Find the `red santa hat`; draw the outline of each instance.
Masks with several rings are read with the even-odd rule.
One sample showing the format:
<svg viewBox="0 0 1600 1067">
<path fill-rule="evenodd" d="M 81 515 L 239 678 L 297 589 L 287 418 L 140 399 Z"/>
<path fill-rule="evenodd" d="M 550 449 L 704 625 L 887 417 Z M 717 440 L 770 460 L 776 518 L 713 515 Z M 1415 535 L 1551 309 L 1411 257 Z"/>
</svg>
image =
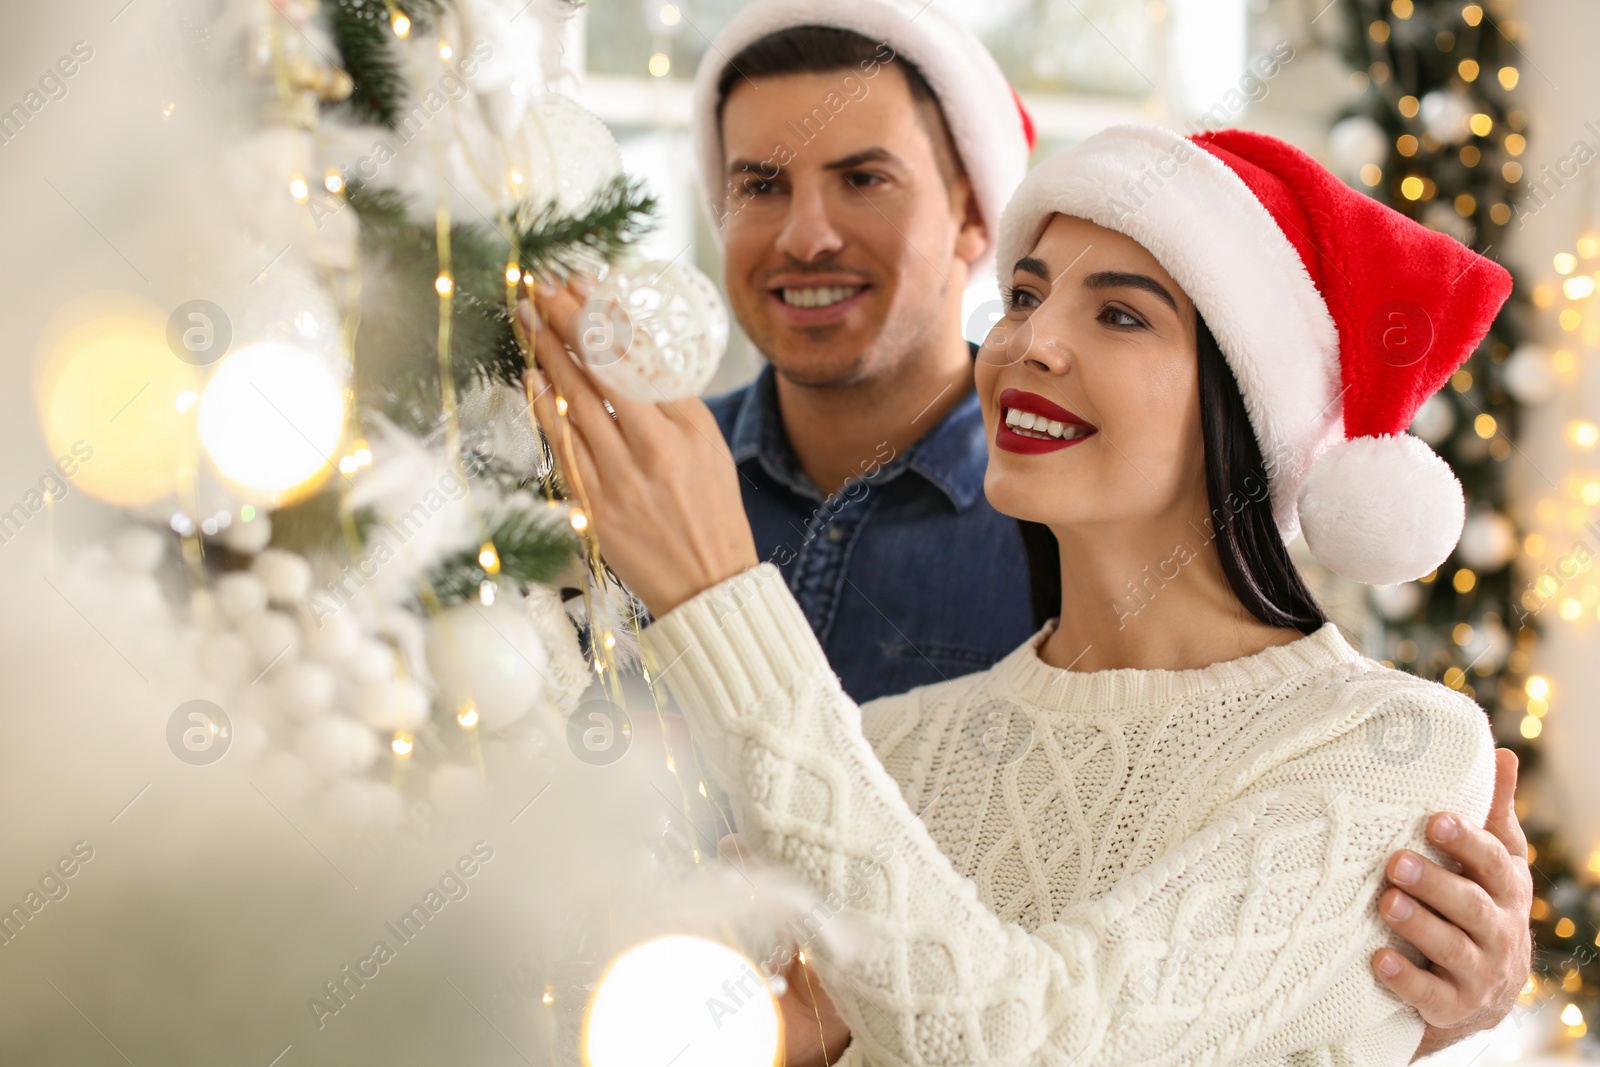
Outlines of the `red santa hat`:
<svg viewBox="0 0 1600 1067">
<path fill-rule="evenodd" d="M 720 241 L 727 183 L 724 152 L 718 118 L 718 84 L 731 59 L 746 47 L 774 33 L 803 26 L 847 30 L 886 45 L 917 68 L 937 98 L 988 229 L 989 241 L 975 268 L 986 264 L 997 242 L 1001 212 L 1024 175 L 1035 140 L 1033 122 L 991 54 L 973 32 L 924 0 L 757 0 L 742 7 L 706 51 L 695 77 L 693 134 L 704 202 L 712 219 L 712 229 Z"/>
<path fill-rule="evenodd" d="M 1186 292 L 1213 333 L 1240 387 L 1267 468 L 1274 518 L 1286 543 L 1301 530 L 1320 562 L 1356 581 L 1378 585 L 1415 579 L 1443 564 L 1459 540 L 1464 517 L 1463 490 L 1448 466 L 1407 428 L 1420 405 L 1443 385 L 1480 342 L 1512 288 L 1504 268 L 1343 184 L 1307 154 L 1278 139 L 1251 131 L 1223 130 L 1185 137 L 1162 128 L 1131 125 L 1108 128 L 1039 166 L 1026 179 L 1005 213 L 997 257 L 1003 285 L 1009 284 L 1013 264 L 1031 249 L 1054 213 L 1076 216 L 1129 236 L 1148 249 Z"/>
</svg>

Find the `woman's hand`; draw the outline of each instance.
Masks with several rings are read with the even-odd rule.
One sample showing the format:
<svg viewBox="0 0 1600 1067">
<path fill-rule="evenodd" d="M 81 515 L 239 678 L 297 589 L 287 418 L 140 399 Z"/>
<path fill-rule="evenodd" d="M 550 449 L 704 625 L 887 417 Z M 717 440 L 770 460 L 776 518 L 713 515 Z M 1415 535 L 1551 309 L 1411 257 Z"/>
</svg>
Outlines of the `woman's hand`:
<svg viewBox="0 0 1600 1067">
<path fill-rule="evenodd" d="M 1402 851 L 1391 857 L 1386 870 L 1392 886 L 1380 898 L 1380 913 L 1390 926 L 1428 957 L 1431 966 L 1420 969 L 1392 948 L 1379 949 L 1372 962 L 1379 979 L 1419 1013 L 1429 1026 L 1418 1055 L 1429 1053 L 1500 1022 L 1512 1007 L 1530 971 L 1531 941 L 1529 921 L 1533 892 L 1525 839 L 1513 806 L 1519 766 L 1514 753 L 1498 750 L 1496 788 L 1485 829 L 1478 829 L 1451 815 L 1436 815 L 1428 824 L 1429 839 L 1461 865 L 1462 874 L 1455 873 L 1414 852 Z"/>
<path fill-rule="evenodd" d="M 537 418 L 551 444 L 575 501 L 584 511 L 608 564 L 657 619 L 705 589 L 759 562 L 740 492 L 736 466 L 710 411 L 698 398 L 654 404 L 606 396 L 616 416 L 607 413 L 599 386 L 575 355 L 582 300 L 569 289 L 540 290 L 517 308 L 522 325 L 533 338 L 534 353 L 545 374 L 530 368 L 526 387 Z M 558 412 L 558 397 L 565 402 L 565 416 Z"/>
</svg>

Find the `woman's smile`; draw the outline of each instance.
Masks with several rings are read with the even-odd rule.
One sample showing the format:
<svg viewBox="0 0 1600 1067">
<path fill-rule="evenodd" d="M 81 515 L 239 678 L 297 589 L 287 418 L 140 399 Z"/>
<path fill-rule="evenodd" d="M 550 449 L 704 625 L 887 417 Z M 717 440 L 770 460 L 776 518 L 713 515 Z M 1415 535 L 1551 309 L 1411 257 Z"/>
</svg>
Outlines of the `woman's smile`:
<svg viewBox="0 0 1600 1067">
<path fill-rule="evenodd" d="M 1097 433 L 1098 428 L 1068 410 L 1038 394 L 1008 387 L 999 398 L 1000 417 L 997 421 L 995 445 L 1004 451 L 1021 454 L 1038 454 L 1060 450 L 1082 442 Z"/>
</svg>

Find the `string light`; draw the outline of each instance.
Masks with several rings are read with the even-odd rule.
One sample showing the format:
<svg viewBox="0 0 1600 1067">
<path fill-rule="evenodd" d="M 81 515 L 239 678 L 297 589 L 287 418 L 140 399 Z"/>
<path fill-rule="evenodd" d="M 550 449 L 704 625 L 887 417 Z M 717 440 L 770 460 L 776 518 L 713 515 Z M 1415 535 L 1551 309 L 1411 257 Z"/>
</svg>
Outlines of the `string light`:
<svg viewBox="0 0 1600 1067">
<path fill-rule="evenodd" d="M 1550 689 L 1548 681 L 1544 676 L 1535 674 L 1528 677 L 1524 685 L 1525 691 L 1530 699 L 1541 700 L 1547 699 Z"/>
<path fill-rule="evenodd" d="M 554 1000 L 554 994 L 553 987 L 547 984 L 542 995 L 542 1003 L 546 1005 L 552 1004 Z"/>
<path fill-rule="evenodd" d="M 481 547 L 478 556 L 479 565 L 489 574 L 494 575 L 500 573 L 500 559 L 494 545 L 490 542 L 484 542 Z"/>
<path fill-rule="evenodd" d="M 651 75 L 658 78 L 665 77 L 671 70 L 671 58 L 663 52 L 656 52 L 649 57 L 648 68 Z"/>
<path fill-rule="evenodd" d="M 1553 259 L 1553 265 L 1556 272 L 1563 276 L 1571 274 L 1576 266 L 1576 258 L 1573 254 L 1566 252 L 1556 253 Z"/>
<path fill-rule="evenodd" d="M 411 19 L 396 8 L 391 14 L 391 23 L 393 31 L 397 37 L 404 38 L 408 37 L 411 29 Z"/>
<path fill-rule="evenodd" d="M 337 170 L 329 169 L 326 173 L 323 184 L 325 189 L 329 192 L 335 194 L 342 192 L 345 186 L 342 176 Z"/>
<path fill-rule="evenodd" d="M 449 275 L 441 273 L 436 279 L 434 287 L 441 296 L 450 296 L 454 287 L 453 280 Z"/>
<path fill-rule="evenodd" d="M 1469 26 L 1477 26 L 1482 18 L 1483 12 L 1481 7 L 1475 3 L 1469 3 L 1463 7 L 1462 12 L 1463 21 Z"/>
<path fill-rule="evenodd" d="M 1476 581 L 1476 575 L 1471 569 L 1463 567 L 1456 572 L 1453 579 L 1453 586 L 1458 593 L 1464 594 L 1471 591 L 1475 587 Z"/>
<path fill-rule="evenodd" d="M 1572 443 L 1583 449 L 1590 449 L 1600 442 L 1600 427 L 1590 421 L 1576 420 L 1568 424 L 1568 436 Z"/>
<path fill-rule="evenodd" d="M 475 704 L 469 703 L 462 707 L 456 718 L 459 725 L 464 729 L 472 729 L 478 724 L 480 716 Z"/>
<path fill-rule="evenodd" d="M 1537 738 L 1542 731 L 1542 724 L 1540 719 L 1532 716 L 1525 716 L 1521 722 L 1520 727 L 1520 733 L 1525 739 L 1532 740 Z"/>
<path fill-rule="evenodd" d="M 668 26 L 675 26 L 680 23 L 682 16 L 680 9 L 675 4 L 667 3 L 660 8 L 658 16 L 662 24 Z"/>
<path fill-rule="evenodd" d="M 453 55 L 453 51 L 448 43 L 441 41 L 439 45 L 439 53 L 441 60 L 449 60 Z"/>
<path fill-rule="evenodd" d="M 1595 279 L 1589 275 L 1576 275 L 1566 280 L 1563 284 L 1563 292 L 1567 299 L 1575 301 L 1586 299 L 1595 292 Z"/>
<path fill-rule="evenodd" d="M 519 266 L 512 264 L 507 267 L 506 274 L 506 280 L 508 284 L 515 285 L 522 279 L 522 273 Z"/>
<path fill-rule="evenodd" d="M 391 749 L 395 756 L 402 759 L 409 758 L 414 750 L 414 741 L 411 735 L 403 732 L 397 732 L 391 742 Z"/>
<path fill-rule="evenodd" d="M 1465 59 L 1460 62 L 1458 66 L 1458 72 L 1464 81 L 1469 82 L 1474 82 L 1478 77 L 1480 70 L 1479 64 L 1475 60 L 1469 59 Z"/>
<path fill-rule="evenodd" d="M 309 187 L 304 177 L 296 176 L 289 184 L 289 191 L 292 198 L 296 201 L 302 203 L 306 202 L 309 196 Z"/>
<path fill-rule="evenodd" d="M 565 398 L 558 395 L 555 399 L 555 404 L 558 416 L 566 416 L 569 405 Z"/>
<path fill-rule="evenodd" d="M 571 512 L 570 521 L 571 525 L 574 530 L 580 532 L 584 531 L 588 525 L 588 519 L 582 510 L 576 508 Z"/>
</svg>

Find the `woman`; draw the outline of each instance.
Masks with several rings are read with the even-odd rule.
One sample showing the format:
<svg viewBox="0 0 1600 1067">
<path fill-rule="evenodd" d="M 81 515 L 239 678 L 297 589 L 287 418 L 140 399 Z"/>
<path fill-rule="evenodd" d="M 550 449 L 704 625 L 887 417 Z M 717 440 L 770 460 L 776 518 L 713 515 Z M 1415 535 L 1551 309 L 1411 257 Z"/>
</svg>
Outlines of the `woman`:
<svg viewBox="0 0 1600 1067">
<path fill-rule="evenodd" d="M 1426 814 L 1444 807 L 1480 821 L 1489 806 L 1494 752 L 1482 712 L 1458 693 L 1376 665 L 1346 645 L 1305 588 L 1284 547 L 1300 525 L 1321 561 L 1360 581 L 1417 578 L 1448 556 L 1461 529 L 1461 490 L 1435 455 L 1400 431 L 1479 340 L 1510 288 L 1503 270 L 1344 187 L 1302 153 L 1269 137 L 1230 130 L 1186 140 L 1150 127 L 1108 129 L 1032 173 L 1005 214 L 999 258 L 1010 309 L 981 350 L 975 378 L 992 444 L 985 490 L 993 505 L 1023 522 L 1038 581 L 1035 598 L 1042 630 L 991 670 L 856 707 L 844 696 L 776 568 L 757 563 L 728 454 L 702 405 L 613 402 L 615 420 L 555 329 L 538 331 L 536 354 L 556 389 L 535 381 L 537 415 L 582 485 L 605 555 L 658 619 L 643 636 L 655 672 L 677 696 L 713 773 L 733 798 L 748 849 L 827 895 L 850 885 L 852 911 L 869 932 L 848 962 L 817 954 L 818 970 L 852 1032 L 844 1062 L 865 1064 L 1406 1063 L 1424 1025 L 1375 981 L 1366 962 L 1390 938 L 1374 908 L 1392 849 L 1423 849 Z M 564 322 L 571 297 L 541 294 L 542 318 Z"/>
</svg>

